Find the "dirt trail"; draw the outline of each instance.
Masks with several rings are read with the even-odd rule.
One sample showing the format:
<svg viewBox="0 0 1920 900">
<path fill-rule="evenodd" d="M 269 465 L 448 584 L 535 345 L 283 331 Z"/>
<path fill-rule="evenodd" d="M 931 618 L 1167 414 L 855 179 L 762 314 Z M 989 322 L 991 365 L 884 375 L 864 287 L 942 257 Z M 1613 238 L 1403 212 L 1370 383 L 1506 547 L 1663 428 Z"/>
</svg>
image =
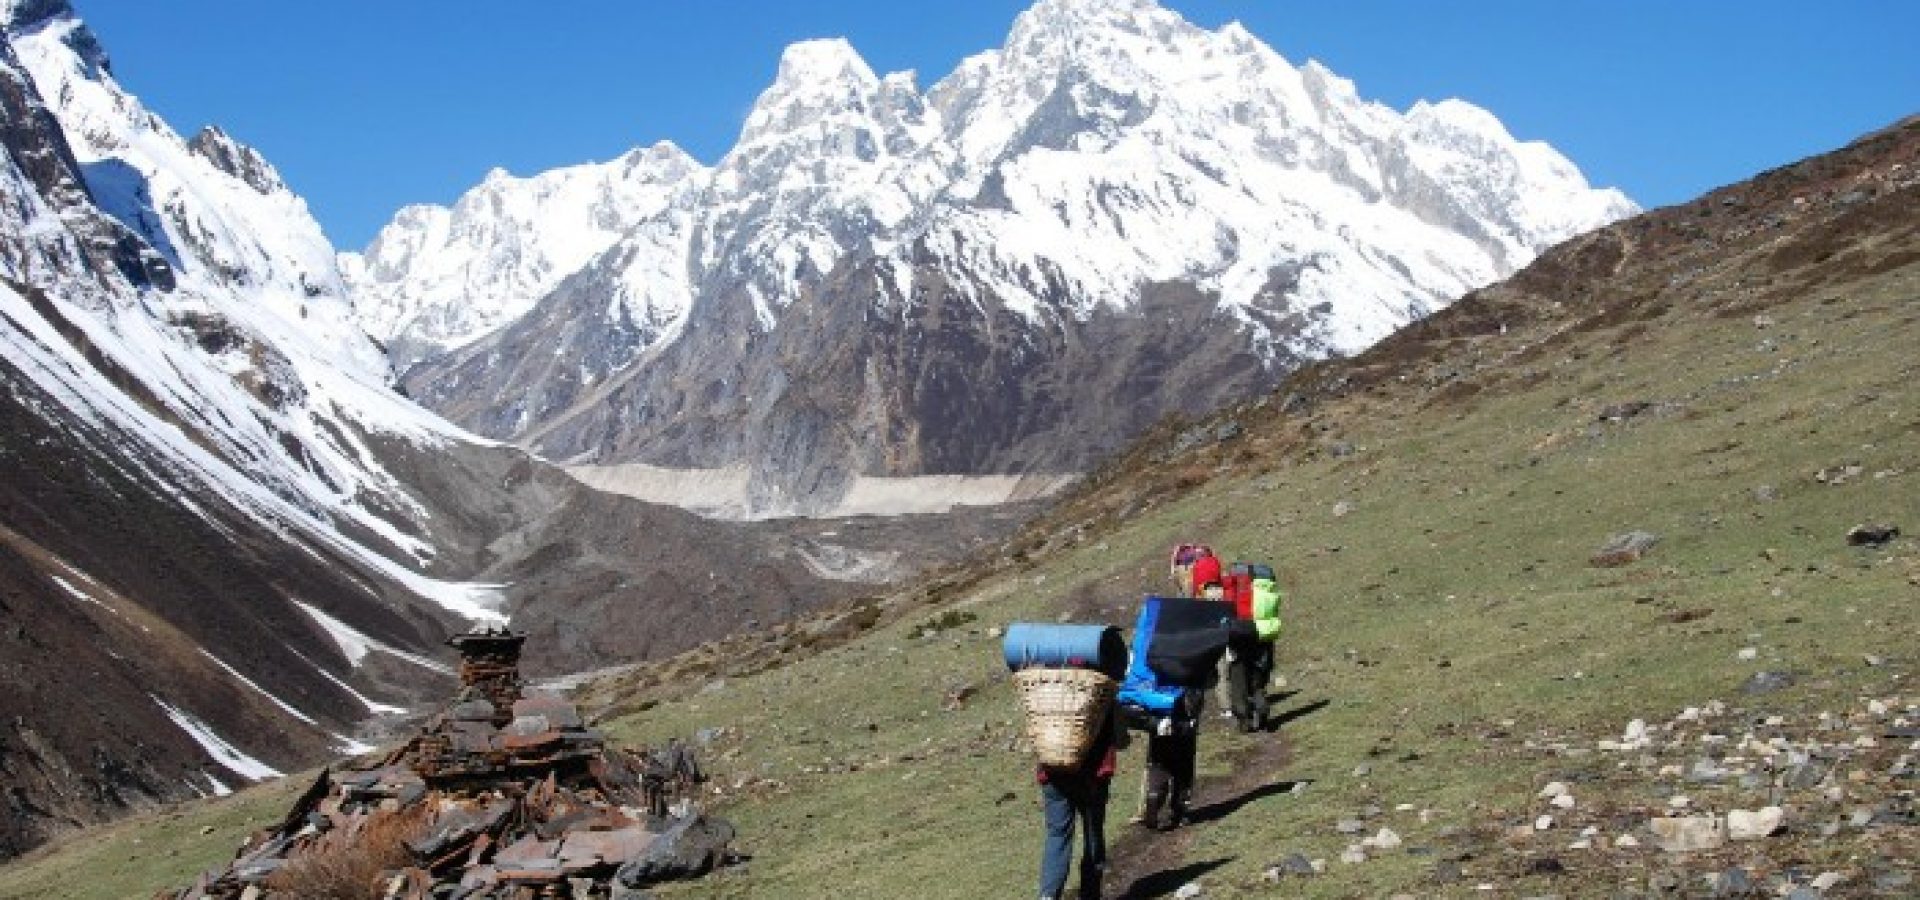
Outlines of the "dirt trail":
<svg viewBox="0 0 1920 900">
<path fill-rule="evenodd" d="M 1277 776 L 1291 760 L 1291 743 L 1284 731 L 1251 735 L 1232 734 L 1221 720 L 1210 720 L 1201 741 L 1231 741 L 1234 745 L 1225 758 L 1231 770 L 1225 775 L 1198 778 L 1188 825 L 1170 832 L 1154 832 L 1137 825 L 1121 824 L 1109 833 L 1119 835 L 1110 845 L 1106 896 L 1126 900 L 1169 896 L 1181 886 L 1227 863 L 1229 859 L 1188 861 L 1188 850 L 1196 833 L 1203 829 L 1230 825 L 1234 813 L 1246 803 L 1291 789 L 1293 783 Z M 1113 788 L 1131 801 L 1139 785 L 1131 781 Z M 1136 744 L 1144 753 L 1144 738 Z"/>
</svg>

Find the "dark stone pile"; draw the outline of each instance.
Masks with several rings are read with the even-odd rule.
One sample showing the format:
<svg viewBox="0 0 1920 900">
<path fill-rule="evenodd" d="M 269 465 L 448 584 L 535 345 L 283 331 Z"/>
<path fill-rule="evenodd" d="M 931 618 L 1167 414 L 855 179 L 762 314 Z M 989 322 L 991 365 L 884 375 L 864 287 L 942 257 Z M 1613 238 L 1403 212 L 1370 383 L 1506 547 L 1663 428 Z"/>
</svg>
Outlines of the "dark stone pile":
<svg viewBox="0 0 1920 900">
<path fill-rule="evenodd" d="M 525 692 L 517 670 L 522 634 L 493 629 L 460 635 L 449 641 L 462 652 L 460 695 L 411 741 L 369 765 L 322 773 L 278 825 L 255 834 L 225 871 L 209 873 L 173 897 L 236 900 L 325 896 L 383 897 L 410 900 L 532 900 L 536 898 L 598 898 L 638 900 L 647 885 L 700 876 L 728 860 L 734 827 L 693 808 L 692 789 L 704 779 L 691 752 L 677 742 L 650 753 L 609 748 L 572 705 L 551 694 Z"/>
</svg>

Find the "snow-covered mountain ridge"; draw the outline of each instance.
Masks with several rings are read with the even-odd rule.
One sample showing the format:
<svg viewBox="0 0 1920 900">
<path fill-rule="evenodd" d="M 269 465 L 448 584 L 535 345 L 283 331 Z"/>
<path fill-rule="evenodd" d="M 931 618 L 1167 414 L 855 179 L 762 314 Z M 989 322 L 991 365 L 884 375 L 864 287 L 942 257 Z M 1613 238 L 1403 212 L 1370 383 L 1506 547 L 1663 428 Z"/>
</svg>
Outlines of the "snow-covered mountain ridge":
<svg viewBox="0 0 1920 900">
<path fill-rule="evenodd" d="M 589 489 L 552 466 L 452 425 L 392 391 L 383 349 L 364 333 L 323 232 L 266 157 L 213 126 L 186 140 L 119 85 L 104 50 L 66 1 L 0 0 L 0 596 L 1 719 L 0 786 L 10 813 L 0 819 L 0 859 L 72 826 L 316 765 L 380 736 L 383 718 L 445 688 L 444 637 L 473 623 L 512 619 L 535 639 L 528 663 L 541 672 L 597 667 L 665 654 L 864 589 L 848 580 L 911 566 L 808 563 L 873 557 L 868 543 L 732 526 Z M 630 545 L 637 534 L 669 546 L 685 570 L 753 570 L 755 596 L 742 598 L 728 581 L 689 584 L 653 577 L 654 558 Z"/>
<path fill-rule="evenodd" d="M 407 375 L 409 393 L 470 429 L 579 465 L 638 463 L 677 468 L 747 467 L 752 475 L 746 507 L 760 513 L 828 509 L 855 476 L 1070 473 L 1163 412 L 1244 392 L 1305 359 L 1357 350 L 1470 289 L 1509 273 L 1550 244 L 1633 211 L 1619 191 L 1591 189 L 1570 162 L 1545 144 L 1516 142 L 1491 114 L 1458 100 L 1417 104 L 1403 114 L 1361 98 L 1353 85 L 1314 62 L 1295 67 L 1237 24 L 1211 32 L 1148 0 L 1043 0 L 1018 17 L 1003 47 L 974 56 L 923 92 L 910 72 L 878 76 L 843 39 L 796 43 L 745 120 L 737 145 L 714 166 L 646 170 L 664 203 L 641 214 L 602 254 L 570 272 L 519 250 L 571 229 L 580 209 L 531 202 L 541 177 L 596 184 L 603 170 L 588 166 L 515 182 L 492 178 L 449 211 L 406 210 L 375 240 L 382 276 L 371 282 L 348 256 L 353 289 L 378 298 L 379 324 L 460 321 L 458 338 L 402 325 L 395 339 L 448 348 Z M 507 273 L 495 281 L 549 290 L 516 319 L 499 291 L 445 291 L 446 271 Z M 1165 357 L 1144 331 L 1215 357 L 1202 364 Z M 1103 399 L 1125 383 L 1133 409 L 1114 417 Z M 978 376 L 1004 363 L 1019 383 L 980 385 Z M 1181 291 L 1175 333 L 1154 309 Z M 1126 360 L 1079 350 L 1096 333 Z M 943 399 L 966 382 L 992 402 Z M 443 237 L 457 218 L 463 235 L 503 235 L 486 241 Z M 927 419 L 936 412 L 971 423 L 957 428 Z"/>
</svg>

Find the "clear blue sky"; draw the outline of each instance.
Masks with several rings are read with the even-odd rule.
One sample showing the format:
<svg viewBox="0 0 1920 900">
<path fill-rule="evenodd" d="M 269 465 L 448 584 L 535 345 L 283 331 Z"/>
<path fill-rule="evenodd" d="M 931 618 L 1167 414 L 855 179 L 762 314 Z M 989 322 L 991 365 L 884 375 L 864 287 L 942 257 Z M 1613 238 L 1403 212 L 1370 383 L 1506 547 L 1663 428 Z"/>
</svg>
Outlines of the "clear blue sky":
<svg viewBox="0 0 1920 900">
<path fill-rule="evenodd" d="M 808 37 L 845 36 L 878 72 L 915 68 L 924 89 L 972 53 L 998 46 L 1024 3 L 1019 0 L 823 0 L 744 2 L 669 0 L 328 0 L 321 2 L 193 0 L 74 0 L 106 46 L 122 83 L 184 134 L 212 122 L 263 151 L 309 204 L 338 247 L 357 250 L 404 203 L 449 203 L 496 165 L 520 175 L 611 156 L 665 138 L 711 163 L 729 148 L 751 102 L 770 81 L 784 45 Z M 1237 19 L 1296 65 L 1313 57 L 1354 82 L 1362 96 L 1402 109 L 1417 99 L 1463 98 L 1492 110 L 1519 138 L 1547 140 L 1572 158 L 1593 183 L 1621 187 L 1645 206 L 1665 205 L 1834 146 L 1920 109 L 1920 2 L 1877 0 L 1707 2 L 1703 0 L 1371 0 L 1161 0 L 1209 29 Z"/>
</svg>

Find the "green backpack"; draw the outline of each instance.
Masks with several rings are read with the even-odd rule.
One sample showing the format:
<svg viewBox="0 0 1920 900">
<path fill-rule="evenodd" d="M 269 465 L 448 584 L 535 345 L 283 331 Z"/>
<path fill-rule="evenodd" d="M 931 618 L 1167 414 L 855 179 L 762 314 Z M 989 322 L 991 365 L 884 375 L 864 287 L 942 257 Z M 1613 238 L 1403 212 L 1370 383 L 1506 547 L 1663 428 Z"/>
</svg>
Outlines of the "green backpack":
<svg viewBox="0 0 1920 900">
<path fill-rule="evenodd" d="M 1254 579 L 1251 583 L 1252 587 L 1251 613 L 1258 638 L 1263 641 L 1272 642 L 1277 638 L 1281 630 L 1280 608 L 1282 597 L 1277 581 L 1271 577 Z"/>
</svg>

